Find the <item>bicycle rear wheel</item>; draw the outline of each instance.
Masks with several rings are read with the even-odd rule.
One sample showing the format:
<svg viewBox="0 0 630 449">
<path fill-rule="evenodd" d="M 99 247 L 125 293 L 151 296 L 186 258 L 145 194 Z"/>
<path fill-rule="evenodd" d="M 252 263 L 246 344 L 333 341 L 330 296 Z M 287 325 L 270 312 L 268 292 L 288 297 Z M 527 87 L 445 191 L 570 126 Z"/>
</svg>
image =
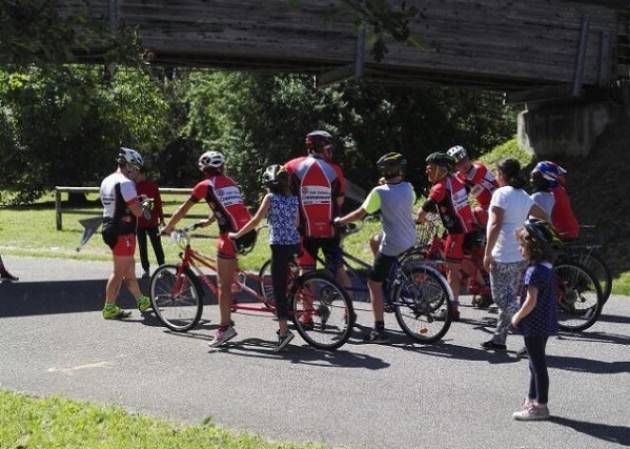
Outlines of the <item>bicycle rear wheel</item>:
<svg viewBox="0 0 630 449">
<path fill-rule="evenodd" d="M 318 349 L 327 350 L 335 350 L 344 344 L 350 336 L 354 318 L 353 305 L 344 289 L 325 271 L 308 272 L 297 279 L 296 284 L 292 289 L 290 296 L 293 309 L 293 318 L 296 329 L 303 339 L 310 345 Z"/>
<path fill-rule="evenodd" d="M 410 338 L 421 343 L 433 343 L 441 339 L 449 330 L 451 323 L 451 317 L 448 313 L 443 321 L 436 320 L 434 317 L 442 306 L 450 310 L 452 293 L 445 278 L 434 268 L 415 263 L 401 266 L 394 284 L 390 301 L 394 308 L 396 318 L 401 328 Z"/>
<path fill-rule="evenodd" d="M 567 331 L 582 331 L 592 326 L 597 320 L 601 312 L 602 303 L 602 293 L 599 284 L 586 268 L 578 264 L 568 262 L 564 262 L 553 267 L 557 276 L 558 284 L 558 320 L 560 329 Z"/>
<path fill-rule="evenodd" d="M 173 331 L 184 332 L 196 326 L 202 316 L 203 303 L 201 294 L 202 290 L 194 273 L 187 267 L 183 271 L 179 265 L 162 265 L 156 270 L 151 278 L 150 287 L 150 297 L 153 308 L 157 316 L 164 325 Z"/>
<path fill-rule="evenodd" d="M 258 292 L 263 299 L 263 303 L 270 308 L 275 308 L 276 303 L 274 295 L 271 271 L 271 259 L 268 259 L 263 265 L 259 271 L 258 280 Z M 289 267 L 289 271 L 287 279 L 288 289 L 287 287 L 287 292 L 289 291 L 293 282 L 294 273 L 297 273 L 298 269 L 294 262 L 290 262 Z"/>
</svg>

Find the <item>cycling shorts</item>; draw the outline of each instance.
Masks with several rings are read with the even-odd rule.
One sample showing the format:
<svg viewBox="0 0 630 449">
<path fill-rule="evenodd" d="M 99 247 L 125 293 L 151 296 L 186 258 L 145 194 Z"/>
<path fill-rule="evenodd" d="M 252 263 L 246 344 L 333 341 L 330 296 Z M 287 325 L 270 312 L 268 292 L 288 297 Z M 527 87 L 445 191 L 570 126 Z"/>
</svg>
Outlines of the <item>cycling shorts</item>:
<svg viewBox="0 0 630 449">
<path fill-rule="evenodd" d="M 226 259 L 235 259 L 238 252 L 255 244 L 257 233 L 254 229 L 235 241 L 229 238 L 227 233 L 221 233 L 216 243 L 217 253 L 218 257 Z"/>
<path fill-rule="evenodd" d="M 317 255 L 320 248 L 324 254 L 326 268 L 334 273 L 342 266 L 343 257 L 339 237 L 329 239 L 327 238 L 304 238 L 302 242 L 302 250 L 298 260 L 298 267 L 303 268 L 314 269 L 317 264 Z"/>
<path fill-rule="evenodd" d="M 451 234 L 449 233 L 446 238 L 444 244 L 445 261 L 452 262 L 456 263 L 461 262 L 464 256 L 463 246 L 465 237 L 465 234 L 461 233 L 457 234 Z"/>
<path fill-rule="evenodd" d="M 375 282 L 384 282 L 388 277 L 392 268 L 396 262 L 397 258 L 393 256 L 388 256 L 378 252 L 374 260 L 373 266 L 368 275 L 369 279 Z"/>
<path fill-rule="evenodd" d="M 135 253 L 136 243 L 136 234 L 125 234 L 118 236 L 115 244 L 111 248 L 114 256 L 128 257 L 132 257 Z"/>
</svg>

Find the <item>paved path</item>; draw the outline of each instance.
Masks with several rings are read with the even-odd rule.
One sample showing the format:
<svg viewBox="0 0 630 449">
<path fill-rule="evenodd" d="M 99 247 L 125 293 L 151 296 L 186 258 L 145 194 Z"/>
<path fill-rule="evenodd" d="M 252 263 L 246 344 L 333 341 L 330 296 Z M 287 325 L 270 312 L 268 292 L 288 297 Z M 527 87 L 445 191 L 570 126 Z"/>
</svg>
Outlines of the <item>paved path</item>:
<svg viewBox="0 0 630 449">
<path fill-rule="evenodd" d="M 550 406 L 555 418 L 545 423 L 516 423 L 510 418 L 525 393 L 528 380 L 527 361 L 516 359 L 513 351 L 521 347 L 520 337 L 510 337 L 508 355 L 487 353 L 478 347 L 488 336 L 487 319 L 496 316 L 467 307 L 463 309 L 464 322 L 454 324 L 443 343 L 435 346 L 414 345 L 398 332 L 391 346 L 365 344 L 357 337 L 333 354 L 312 350 L 297 337 L 284 355 L 271 352 L 275 324 L 265 315 L 237 314 L 235 318 L 239 334 L 227 350 L 210 351 L 206 344 L 216 324 L 216 307 L 207 307 L 202 327 L 186 334 L 170 334 L 153 319 L 142 319 L 136 310 L 127 322 L 103 321 L 99 312 L 102 305 L 104 282 L 110 264 L 85 262 L 5 257 L 8 266 L 21 278 L 18 284 L 0 284 L 0 387 L 41 395 L 60 394 L 72 398 L 119 404 L 136 411 L 197 424 L 207 417 L 224 426 L 252 431 L 274 439 L 323 442 L 332 447 L 376 448 L 585 448 L 612 448 L 630 446 L 630 298 L 612 297 L 600 322 L 584 333 L 551 339 L 548 349 L 551 381 Z M 360 312 L 360 324 L 369 324 L 369 314 Z M 129 297 L 122 302 L 131 307 Z"/>
</svg>

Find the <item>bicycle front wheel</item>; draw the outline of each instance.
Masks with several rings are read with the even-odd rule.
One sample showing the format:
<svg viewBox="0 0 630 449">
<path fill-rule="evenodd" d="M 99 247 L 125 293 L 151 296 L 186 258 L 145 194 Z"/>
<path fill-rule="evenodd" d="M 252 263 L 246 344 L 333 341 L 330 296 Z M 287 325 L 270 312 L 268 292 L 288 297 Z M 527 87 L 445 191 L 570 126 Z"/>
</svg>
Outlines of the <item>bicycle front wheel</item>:
<svg viewBox="0 0 630 449">
<path fill-rule="evenodd" d="M 194 273 L 188 268 L 183 269 L 178 265 L 162 265 L 156 270 L 151 278 L 150 287 L 150 297 L 153 308 L 157 316 L 164 325 L 173 331 L 182 332 L 189 330 L 196 326 L 202 316 L 203 303 L 201 294 L 202 290 Z"/>
<path fill-rule="evenodd" d="M 596 321 L 601 313 L 602 301 L 602 292 L 599 284 L 586 268 L 574 263 L 562 263 L 554 267 L 558 283 L 558 320 L 560 329 L 567 331 L 582 331 L 592 326 Z"/>
<path fill-rule="evenodd" d="M 421 343 L 433 343 L 440 340 L 449 330 L 451 323 L 451 315 L 447 313 L 443 320 L 434 319 L 441 306 L 450 311 L 452 294 L 447 281 L 439 272 L 430 266 L 415 263 L 407 266 L 401 266 L 394 283 L 390 301 L 394 308 L 396 318 L 402 330 L 412 339 Z"/>
<path fill-rule="evenodd" d="M 335 350 L 344 344 L 350 336 L 354 318 L 353 305 L 346 292 L 327 271 L 317 271 L 308 273 L 298 278 L 292 289 L 290 297 L 293 308 L 293 318 L 296 329 L 301 336 L 309 345 L 322 350 Z"/>
</svg>

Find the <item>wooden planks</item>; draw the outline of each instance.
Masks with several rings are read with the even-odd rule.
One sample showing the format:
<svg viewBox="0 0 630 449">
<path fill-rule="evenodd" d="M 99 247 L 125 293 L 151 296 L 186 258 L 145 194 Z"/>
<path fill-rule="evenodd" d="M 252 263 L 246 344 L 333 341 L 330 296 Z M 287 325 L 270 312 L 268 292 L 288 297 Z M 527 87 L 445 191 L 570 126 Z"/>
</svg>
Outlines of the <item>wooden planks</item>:
<svg viewBox="0 0 630 449">
<path fill-rule="evenodd" d="M 388 55 L 381 63 L 367 57 L 367 66 L 377 70 L 389 70 L 421 76 L 431 74 L 475 80 L 505 80 L 506 84 L 514 83 L 533 84 L 571 83 L 573 79 L 582 16 L 590 17 L 583 80 L 586 85 L 595 85 L 601 73 L 601 33 L 606 32 L 617 37 L 620 11 L 612 6 L 586 1 L 516 0 L 408 0 L 406 4 L 418 6 L 420 12 L 411 24 L 412 33 L 419 34 L 425 45 L 421 48 L 390 42 Z M 298 9 L 291 9 L 287 0 L 118 0 L 120 23 L 138 30 L 145 46 L 153 52 L 157 61 L 163 58 L 170 62 L 187 61 L 202 64 L 236 67 L 260 67 L 268 60 L 269 67 L 305 67 L 309 70 L 322 71 L 331 66 L 347 64 L 353 60 L 355 40 L 352 15 L 347 13 L 330 16 L 330 11 L 341 4 L 336 0 L 300 0 Z M 70 9 L 85 4 L 95 16 L 107 11 L 107 0 L 71 0 L 63 3 Z M 611 64 L 610 72 L 616 70 L 615 64 Z M 611 39 L 612 45 L 616 45 L 617 39 Z"/>
</svg>

